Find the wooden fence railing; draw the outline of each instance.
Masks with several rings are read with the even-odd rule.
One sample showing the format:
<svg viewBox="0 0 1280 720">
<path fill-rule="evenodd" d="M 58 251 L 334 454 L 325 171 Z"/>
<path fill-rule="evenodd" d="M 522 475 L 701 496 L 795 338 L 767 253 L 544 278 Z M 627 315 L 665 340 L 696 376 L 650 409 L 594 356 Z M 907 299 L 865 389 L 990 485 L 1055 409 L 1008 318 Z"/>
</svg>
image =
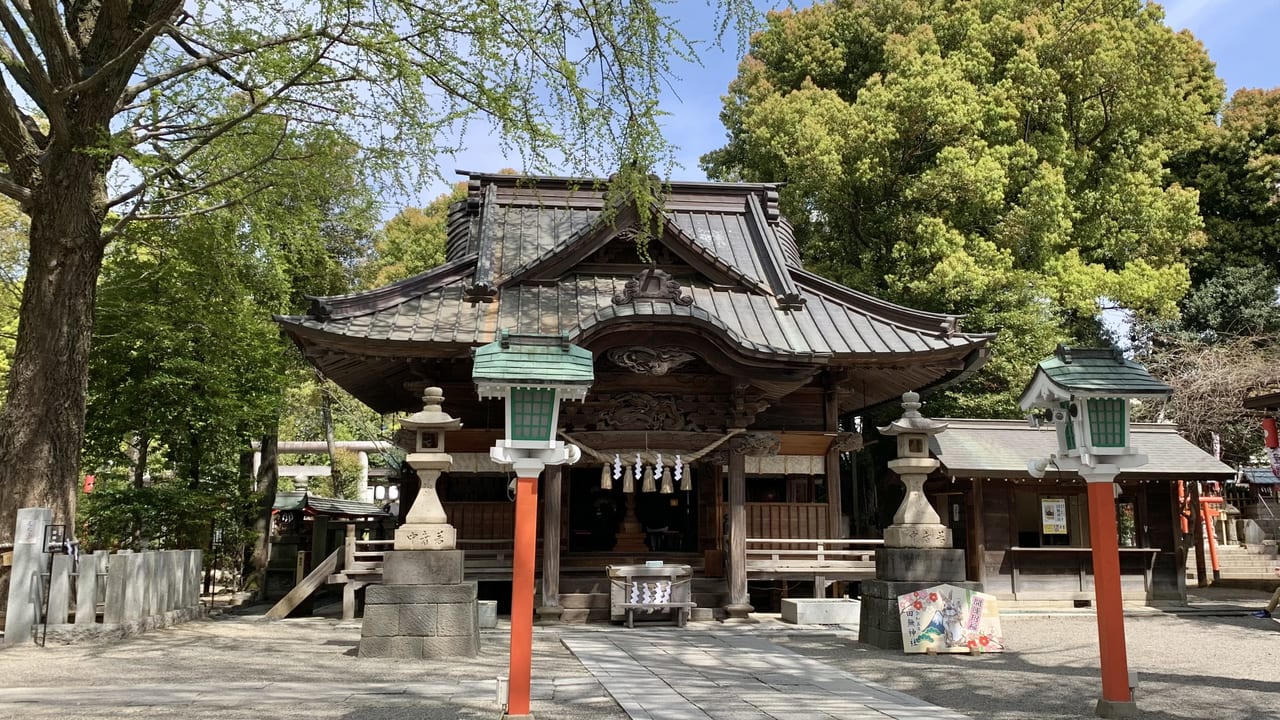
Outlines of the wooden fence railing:
<svg viewBox="0 0 1280 720">
<path fill-rule="evenodd" d="M 750 538 L 746 539 L 746 568 L 749 579 L 812 579 L 816 577 L 828 580 L 857 580 L 875 578 L 875 549 L 883 545 L 882 539 L 767 538 Z"/>
<path fill-rule="evenodd" d="M 748 502 L 745 506 L 747 526 L 747 537 L 752 538 L 825 538 L 831 535 L 828 525 L 828 506 L 824 503 L 770 503 Z"/>
</svg>

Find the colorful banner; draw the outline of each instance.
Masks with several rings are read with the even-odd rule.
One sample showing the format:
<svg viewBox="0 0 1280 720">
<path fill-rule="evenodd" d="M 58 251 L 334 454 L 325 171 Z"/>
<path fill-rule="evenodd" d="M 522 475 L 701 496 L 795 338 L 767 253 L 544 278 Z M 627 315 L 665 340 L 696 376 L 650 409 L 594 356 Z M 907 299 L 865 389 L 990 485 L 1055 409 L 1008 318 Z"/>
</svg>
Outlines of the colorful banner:
<svg viewBox="0 0 1280 720">
<path fill-rule="evenodd" d="M 1004 648 L 996 596 L 969 590 L 953 585 L 943 584 L 899 596 L 898 600 L 904 651 L 909 654 L 931 652 L 948 653 L 1001 652 Z"/>
</svg>

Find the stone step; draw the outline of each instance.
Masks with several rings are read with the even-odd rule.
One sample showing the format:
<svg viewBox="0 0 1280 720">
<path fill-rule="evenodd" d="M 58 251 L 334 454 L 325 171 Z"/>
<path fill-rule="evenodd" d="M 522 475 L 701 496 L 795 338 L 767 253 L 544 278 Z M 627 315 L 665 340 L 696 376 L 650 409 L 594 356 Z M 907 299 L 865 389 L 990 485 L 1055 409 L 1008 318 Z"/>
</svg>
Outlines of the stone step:
<svg viewBox="0 0 1280 720">
<path fill-rule="evenodd" d="M 603 622 L 608 622 L 610 618 L 609 608 L 607 606 L 603 608 L 565 608 L 560 618 L 560 622 L 568 624 L 579 624 Z"/>
<path fill-rule="evenodd" d="M 560 597 L 560 605 L 566 609 L 590 609 L 603 608 L 607 611 L 610 605 L 610 597 L 608 593 L 562 593 Z"/>
</svg>

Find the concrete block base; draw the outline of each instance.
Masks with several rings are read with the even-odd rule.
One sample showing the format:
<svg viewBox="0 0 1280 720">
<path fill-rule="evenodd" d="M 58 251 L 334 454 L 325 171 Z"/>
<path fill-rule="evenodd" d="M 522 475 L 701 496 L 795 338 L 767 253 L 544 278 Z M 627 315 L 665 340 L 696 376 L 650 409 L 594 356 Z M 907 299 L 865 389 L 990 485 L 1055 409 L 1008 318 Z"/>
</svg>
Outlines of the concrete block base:
<svg viewBox="0 0 1280 720">
<path fill-rule="evenodd" d="M 387 553 L 384 565 L 384 584 L 371 586 L 366 590 L 366 602 L 358 651 L 358 656 L 404 659 L 424 659 L 457 656 L 475 657 L 478 653 L 480 621 L 476 582 L 462 582 L 462 550 L 398 551 Z"/>
<path fill-rule="evenodd" d="M 1134 701 L 1112 701 L 1104 699 L 1099 699 L 1095 709 L 1095 713 L 1098 717 L 1105 718 L 1133 718 L 1138 717 L 1138 710 Z"/>
<path fill-rule="evenodd" d="M 491 629 L 497 627 L 498 614 L 497 613 L 497 601 L 485 600 L 487 601 L 478 601 L 478 609 L 479 627 L 483 629 Z"/>
<path fill-rule="evenodd" d="M 783 621 L 803 625 L 817 624 L 821 625 L 856 624 L 860 622 L 860 601 L 846 598 L 788 598 L 781 601 L 781 617 Z"/>
</svg>

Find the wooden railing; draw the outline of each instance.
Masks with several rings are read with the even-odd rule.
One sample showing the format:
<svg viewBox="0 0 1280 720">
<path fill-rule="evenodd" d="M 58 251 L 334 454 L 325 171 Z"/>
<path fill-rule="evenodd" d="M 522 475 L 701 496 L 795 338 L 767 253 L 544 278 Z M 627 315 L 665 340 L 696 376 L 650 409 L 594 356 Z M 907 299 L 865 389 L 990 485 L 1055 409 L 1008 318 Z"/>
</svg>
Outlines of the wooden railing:
<svg viewBox="0 0 1280 720">
<path fill-rule="evenodd" d="M 828 521 L 828 506 L 824 503 L 768 503 L 748 502 L 745 506 L 748 537 L 761 538 L 825 538 L 830 536 Z"/>
<path fill-rule="evenodd" d="M 875 549 L 883 545 L 882 539 L 761 538 L 747 538 L 746 543 L 746 570 L 749 578 L 768 579 L 809 579 L 817 577 L 842 580 L 855 580 L 875 578 Z"/>
<path fill-rule="evenodd" d="M 458 537 L 470 540 L 501 540 L 505 538 L 509 544 L 514 528 L 514 503 L 510 502 L 446 502 L 442 503 L 449 522 L 456 528 Z"/>
</svg>

